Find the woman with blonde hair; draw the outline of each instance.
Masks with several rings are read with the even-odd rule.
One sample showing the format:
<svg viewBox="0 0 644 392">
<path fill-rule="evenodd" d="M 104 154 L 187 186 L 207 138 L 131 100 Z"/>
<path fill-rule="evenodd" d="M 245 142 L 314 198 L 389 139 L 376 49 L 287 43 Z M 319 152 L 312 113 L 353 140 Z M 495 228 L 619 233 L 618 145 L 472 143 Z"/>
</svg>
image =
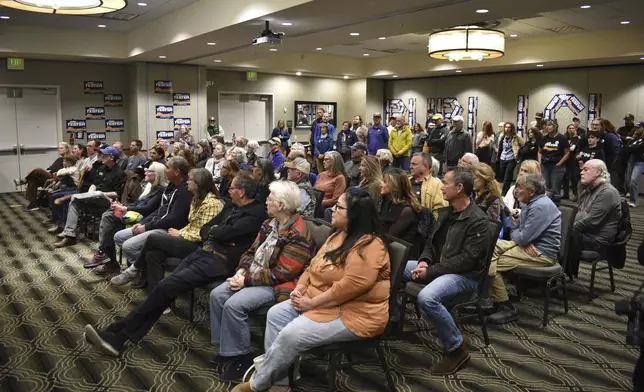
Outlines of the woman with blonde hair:
<svg viewBox="0 0 644 392">
<path fill-rule="evenodd" d="M 390 150 L 386 149 L 380 149 L 376 151 L 375 157 L 379 159 L 378 160 L 380 164 L 382 173 L 384 173 L 392 169 L 391 165 L 394 159 L 392 154 Z"/>
<path fill-rule="evenodd" d="M 515 192 L 516 187 L 513 184 L 504 197 L 504 203 L 508 208 L 511 216 L 517 215 L 520 211 L 518 198 L 516 197 Z M 524 175 L 531 174 L 535 174 L 542 175 L 541 166 L 538 161 L 534 160 L 524 160 L 520 166 L 519 172 L 519 176 Z"/>
<path fill-rule="evenodd" d="M 417 197 L 413 194 L 411 182 L 406 172 L 400 169 L 393 169 L 383 175 L 381 190 L 382 201 L 379 203 L 380 211 L 379 217 L 383 224 L 383 232 L 413 244 L 417 241 L 419 213 L 422 207 Z"/>
<path fill-rule="evenodd" d="M 322 206 L 326 208 L 335 205 L 340 197 L 345 191 L 347 187 L 347 178 L 342 157 L 338 151 L 331 151 L 324 154 L 323 163 L 324 170 L 318 177 L 315 184 L 314 189 L 324 192 L 324 197 L 322 201 Z"/>
<path fill-rule="evenodd" d="M 360 184 L 357 186 L 367 191 L 373 199 L 376 205 L 379 205 L 380 195 L 381 194 L 382 176 L 380 165 L 376 157 L 367 155 L 363 157 L 359 168 L 360 174 Z"/>
<path fill-rule="evenodd" d="M 487 214 L 490 220 L 497 221 L 500 219 L 504 206 L 500 184 L 496 181 L 493 169 L 488 165 L 484 163 L 480 163 L 470 167 L 474 177 L 475 203 Z"/>
</svg>

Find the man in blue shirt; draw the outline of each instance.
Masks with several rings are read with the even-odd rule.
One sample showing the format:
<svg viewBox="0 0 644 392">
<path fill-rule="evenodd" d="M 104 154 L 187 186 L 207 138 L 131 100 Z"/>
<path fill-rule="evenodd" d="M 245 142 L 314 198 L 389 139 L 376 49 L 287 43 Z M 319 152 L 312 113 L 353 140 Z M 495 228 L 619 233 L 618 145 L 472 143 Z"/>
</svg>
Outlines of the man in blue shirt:
<svg viewBox="0 0 644 392">
<path fill-rule="evenodd" d="M 270 150 L 265 159 L 271 160 L 275 171 L 279 171 L 281 167 L 285 160 L 285 158 L 280 149 L 281 145 L 281 140 L 278 138 L 272 138 L 269 140 Z"/>
<path fill-rule="evenodd" d="M 389 132 L 387 128 L 381 124 L 382 115 L 379 113 L 374 113 L 373 118 L 373 126 L 368 129 L 367 140 L 367 151 L 369 155 L 375 155 L 379 149 L 388 149 Z"/>
<path fill-rule="evenodd" d="M 539 174 L 531 174 L 519 177 L 516 187 L 517 198 L 523 207 L 518 217 L 513 217 L 513 225 L 510 235 L 511 241 L 498 240 L 495 247 L 489 273 L 492 278 L 490 288 L 490 297 L 497 307 L 497 312 L 488 317 L 491 323 L 502 324 L 519 319 L 518 312 L 510 301 L 501 272 L 509 271 L 518 266 L 543 267 L 550 266 L 557 262 L 559 249 L 561 244 L 561 213 L 551 199 L 546 196 L 545 179 Z"/>
</svg>

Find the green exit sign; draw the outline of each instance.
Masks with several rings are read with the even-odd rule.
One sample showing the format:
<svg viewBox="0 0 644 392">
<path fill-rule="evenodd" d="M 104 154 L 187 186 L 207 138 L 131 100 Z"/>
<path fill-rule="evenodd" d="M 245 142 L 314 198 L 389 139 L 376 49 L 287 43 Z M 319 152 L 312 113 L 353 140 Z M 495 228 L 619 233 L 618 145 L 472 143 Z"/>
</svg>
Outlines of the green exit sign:
<svg viewBox="0 0 644 392">
<path fill-rule="evenodd" d="M 246 80 L 249 81 L 257 81 L 257 72 L 253 71 L 247 71 L 246 74 Z"/>
<path fill-rule="evenodd" d="M 24 59 L 22 58 L 13 58 L 9 57 L 8 59 L 7 57 L 7 69 L 10 70 L 24 70 Z"/>
</svg>

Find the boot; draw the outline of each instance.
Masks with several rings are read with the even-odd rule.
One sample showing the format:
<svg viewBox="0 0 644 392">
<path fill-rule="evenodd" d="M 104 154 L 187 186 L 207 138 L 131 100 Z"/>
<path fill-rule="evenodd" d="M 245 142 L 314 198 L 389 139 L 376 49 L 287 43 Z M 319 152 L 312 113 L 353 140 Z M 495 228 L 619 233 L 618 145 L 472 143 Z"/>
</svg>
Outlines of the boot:
<svg viewBox="0 0 644 392">
<path fill-rule="evenodd" d="M 77 243 L 76 237 L 65 236 L 61 241 L 54 243 L 54 247 L 57 248 L 62 248 L 64 247 L 76 245 Z"/>
<path fill-rule="evenodd" d="M 464 341 L 458 349 L 446 354 L 442 360 L 435 364 L 430 369 L 430 373 L 433 375 L 440 376 L 449 375 L 455 373 L 465 366 L 470 358 L 470 356 L 466 345 Z"/>
</svg>

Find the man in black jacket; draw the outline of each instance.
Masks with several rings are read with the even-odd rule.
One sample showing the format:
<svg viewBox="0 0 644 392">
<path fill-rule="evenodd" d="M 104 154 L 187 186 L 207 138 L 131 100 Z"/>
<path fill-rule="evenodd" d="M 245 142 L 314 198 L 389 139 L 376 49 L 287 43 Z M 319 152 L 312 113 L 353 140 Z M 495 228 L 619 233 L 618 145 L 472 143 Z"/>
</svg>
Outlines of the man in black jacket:
<svg viewBox="0 0 644 392">
<path fill-rule="evenodd" d="M 426 143 L 430 149 L 431 155 L 440 162 L 439 177 L 443 172 L 443 168 L 445 160 L 444 155 L 445 143 L 447 135 L 449 131 L 448 127 L 443 122 L 443 118 L 442 114 L 434 114 L 431 120 L 435 123 L 436 127 L 430 131 Z"/>
<path fill-rule="evenodd" d="M 462 116 L 456 116 L 452 118 L 453 123 L 453 127 L 446 137 L 444 153 L 446 169 L 446 171 L 458 165 L 459 159 L 466 153 L 473 153 L 473 146 L 471 136 L 464 128 L 464 120 Z"/>
<path fill-rule="evenodd" d="M 121 321 L 112 324 L 102 332 L 98 332 L 90 324 L 85 327 L 85 339 L 107 355 L 118 356 L 122 350 L 126 341 L 137 342 L 146 335 L 163 313 L 178 296 L 198 287 L 233 275 L 242 255 L 252 244 L 266 216 L 264 205 L 255 200 L 258 184 L 249 174 L 242 174 L 234 178 L 230 188 L 230 194 L 234 205 L 227 205 L 225 210 L 202 228 L 202 233 L 207 230 L 208 236 L 202 248 L 198 249 L 185 258 L 169 276 L 163 279 L 154 287 L 150 286 L 148 297 Z"/>
<path fill-rule="evenodd" d="M 443 193 L 450 206 L 438 210 L 438 220 L 434 225 L 424 249 L 418 261 L 409 261 L 404 274 L 405 281 L 413 280 L 422 283 L 428 283 L 419 294 L 417 299 L 421 313 L 435 324 L 438 336 L 444 345 L 445 357 L 429 369 L 433 375 L 445 375 L 455 373 L 464 366 L 469 358 L 469 353 L 459 330 L 450 314 L 443 304 L 458 295 L 474 292 L 477 287 L 479 278 L 484 269 L 489 246 L 489 227 L 487 215 L 471 201 L 468 195 L 472 193 L 474 188 L 474 179 L 472 173 L 466 169 L 458 168 L 452 171 L 447 172 L 443 180 Z"/>
</svg>

